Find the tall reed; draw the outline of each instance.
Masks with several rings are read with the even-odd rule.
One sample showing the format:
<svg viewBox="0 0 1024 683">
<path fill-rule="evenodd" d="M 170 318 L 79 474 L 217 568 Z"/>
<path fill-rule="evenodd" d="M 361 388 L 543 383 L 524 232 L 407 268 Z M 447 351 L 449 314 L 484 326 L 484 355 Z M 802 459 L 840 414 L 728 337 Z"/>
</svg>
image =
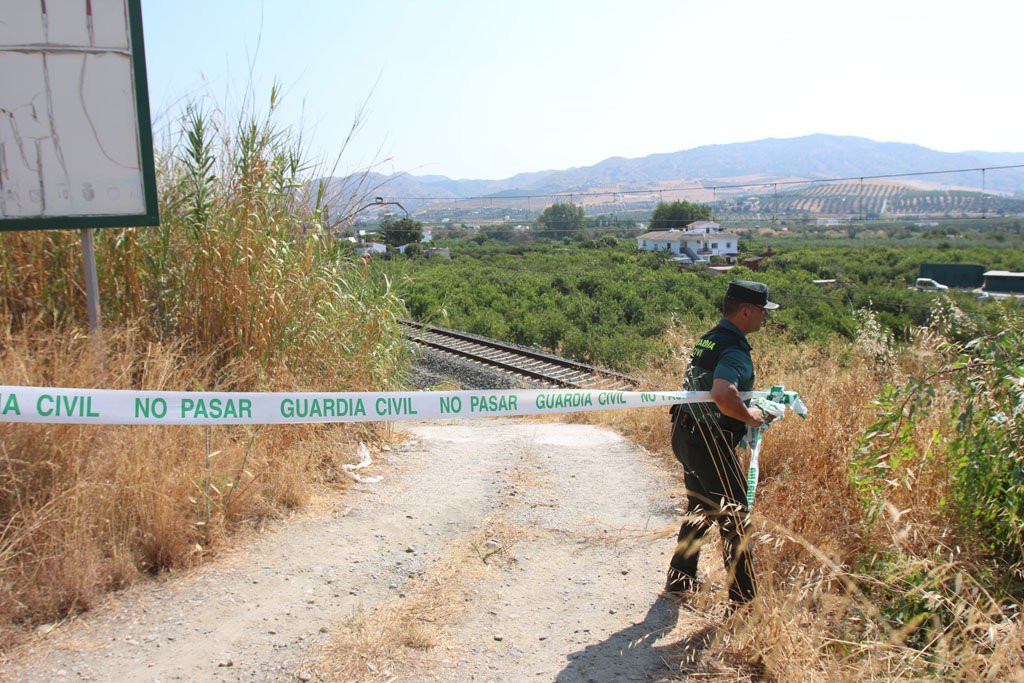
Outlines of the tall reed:
<svg viewBox="0 0 1024 683">
<path fill-rule="evenodd" d="M 359 182 L 340 198 L 325 194 L 326 182 L 310 182 L 320 169 L 303 161 L 302 139 L 274 122 L 278 96 L 274 88 L 266 113 L 245 110 L 233 123 L 198 105 L 188 107 L 170 147 L 157 154 L 161 226 L 98 231 L 96 235 L 103 315 L 110 325 L 133 325 L 148 339 L 183 343 L 188 352 L 213 355 L 218 365 L 241 357 L 253 359 L 269 373 L 285 368 L 316 386 L 367 386 L 386 378 L 402 354 L 394 321 L 401 306 L 388 281 L 352 255 L 345 243 L 333 239 L 332 226 L 325 222 L 327 204 L 342 202 L 349 207 L 334 212 L 348 215 L 362 199 Z M 32 327 L 82 323 L 84 312 L 77 232 L 7 233 L 0 236 L 0 309 L 15 331 Z"/>
<path fill-rule="evenodd" d="M 349 216 L 362 203 L 365 173 L 348 184 L 345 197 L 329 197 L 326 184 L 309 180 L 323 170 L 305 162 L 300 137 L 275 123 L 276 88 L 265 113 L 244 110 L 234 121 L 200 105 L 190 106 L 157 160 L 161 221 L 160 227 L 99 230 L 96 239 L 104 328 L 102 344 L 87 336 L 78 234 L 70 231 L 3 233 L 0 243 L 0 384 L 179 390 L 372 390 L 391 386 L 400 378 L 407 357 L 395 324 L 403 309 L 387 278 L 348 249 L 325 219 L 329 201 Z M 0 630 L 57 618 L 92 604 L 104 590 L 124 585 L 140 574 L 192 563 L 214 551 L 225 534 L 302 503 L 318 484 L 343 485 L 338 473 L 356 441 L 374 437 L 375 427 L 197 427 L 34 425 L 0 424 Z"/>
</svg>

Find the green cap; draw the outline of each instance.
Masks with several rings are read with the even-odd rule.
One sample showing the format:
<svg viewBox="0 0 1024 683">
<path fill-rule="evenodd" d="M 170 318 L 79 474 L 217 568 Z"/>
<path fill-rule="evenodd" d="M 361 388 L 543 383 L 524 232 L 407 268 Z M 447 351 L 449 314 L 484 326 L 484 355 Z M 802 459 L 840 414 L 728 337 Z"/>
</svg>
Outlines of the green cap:
<svg viewBox="0 0 1024 683">
<path fill-rule="evenodd" d="M 727 290 L 726 297 L 742 303 L 747 303 L 756 305 L 766 309 L 771 310 L 779 308 L 779 304 L 772 302 L 768 300 L 768 287 L 766 284 L 752 281 L 731 281 Z"/>
</svg>

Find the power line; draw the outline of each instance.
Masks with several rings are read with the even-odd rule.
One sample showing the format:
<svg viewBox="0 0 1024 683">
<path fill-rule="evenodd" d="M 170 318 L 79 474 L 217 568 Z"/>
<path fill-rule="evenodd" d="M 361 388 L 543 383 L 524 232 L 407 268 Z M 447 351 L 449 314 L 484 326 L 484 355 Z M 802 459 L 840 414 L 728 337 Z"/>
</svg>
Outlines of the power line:
<svg viewBox="0 0 1024 683">
<path fill-rule="evenodd" d="M 994 217 L 990 216 L 936 217 L 928 217 L 917 214 L 912 216 L 887 218 L 851 219 L 849 223 L 832 225 L 806 225 L 808 234 L 801 234 L 800 239 L 820 238 L 813 229 L 833 230 L 837 228 L 848 227 L 868 229 L 874 226 L 885 225 L 895 228 L 904 228 L 906 223 L 923 220 L 934 220 L 946 223 L 979 222 L 997 223 L 1020 220 L 1014 216 Z M 654 228 L 655 222 L 648 223 L 643 229 L 637 225 L 570 225 L 571 221 L 552 221 L 546 226 L 530 226 L 528 230 L 518 231 L 528 236 L 533 237 L 541 233 L 548 235 L 553 233 L 570 234 L 581 232 L 625 232 L 629 231 L 662 232 Z M 770 223 L 772 219 L 766 217 L 758 218 L 753 217 L 743 219 L 724 219 L 720 222 L 727 232 L 695 235 L 690 237 L 727 239 L 730 234 L 728 229 L 749 230 L 759 227 L 751 224 L 760 221 Z M 478 229 L 482 232 L 516 233 L 515 221 L 489 223 L 485 221 L 473 224 L 476 228 L 462 228 L 461 224 L 466 221 L 441 226 L 433 225 L 432 230 L 451 230 Z M 751 235 L 734 235 L 742 239 L 774 239 L 770 236 Z M 790 217 L 786 219 L 795 224 L 805 219 L 801 217 Z M 739 222 L 743 225 L 725 225 L 726 220 L 730 222 Z M 934 226 L 920 226 L 923 237 L 925 227 L 934 230 Z M 784 239 L 798 239 L 793 236 Z M 836 239 L 852 239 L 846 237 Z M 616 214 L 601 214 L 605 216 Z M 773 238 L 782 238 L 777 235 Z"/>
</svg>

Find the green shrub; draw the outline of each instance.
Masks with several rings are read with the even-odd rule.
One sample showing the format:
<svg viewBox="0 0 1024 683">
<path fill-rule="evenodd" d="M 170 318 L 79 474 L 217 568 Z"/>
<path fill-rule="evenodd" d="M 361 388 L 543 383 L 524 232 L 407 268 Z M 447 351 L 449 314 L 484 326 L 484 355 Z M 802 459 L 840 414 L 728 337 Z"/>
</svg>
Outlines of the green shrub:
<svg viewBox="0 0 1024 683">
<path fill-rule="evenodd" d="M 992 335 L 978 338 L 964 345 L 959 357 L 953 388 L 956 393 L 954 412 L 957 436 L 949 445 L 953 469 L 953 501 L 965 523 L 994 554 L 1010 564 L 1020 575 L 1024 553 L 1024 337 L 1019 316 L 1011 319 L 1008 315 L 1004 330 Z"/>
<path fill-rule="evenodd" d="M 877 517 L 893 492 L 905 486 L 930 458 L 945 457 L 950 496 L 944 504 L 959 523 L 963 535 L 974 539 L 1013 573 L 1021 574 L 1024 558 L 1024 369 L 1024 338 L 1021 311 L 1008 307 L 998 332 L 977 338 L 964 344 L 949 343 L 947 365 L 923 377 L 911 377 L 901 385 L 888 385 L 876 401 L 878 419 L 865 432 L 858 455 L 851 464 L 851 477 L 872 517 Z M 938 431 L 919 430 L 939 390 L 952 395 L 950 419 L 956 433 L 944 448 Z"/>
</svg>

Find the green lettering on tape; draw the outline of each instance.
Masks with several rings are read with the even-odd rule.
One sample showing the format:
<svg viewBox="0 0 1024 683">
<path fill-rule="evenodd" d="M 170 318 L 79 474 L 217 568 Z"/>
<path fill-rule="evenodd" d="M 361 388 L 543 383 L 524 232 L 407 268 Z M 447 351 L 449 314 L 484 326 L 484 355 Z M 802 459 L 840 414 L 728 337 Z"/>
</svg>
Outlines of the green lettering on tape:
<svg viewBox="0 0 1024 683">
<path fill-rule="evenodd" d="M 6 398 L 3 402 L 2 414 L 5 415 L 12 413 L 15 415 L 21 415 L 20 409 L 16 394 L 7 394 Z"/>
<path fill-rule="evenodd" d="M 475 394 L 470 396 L 470 413 L 476 413 L 495 412 L 504 411 L 517 410 L 517 404 L 516 397 L 512 396 L 495 394 Z"/>
</svg>

